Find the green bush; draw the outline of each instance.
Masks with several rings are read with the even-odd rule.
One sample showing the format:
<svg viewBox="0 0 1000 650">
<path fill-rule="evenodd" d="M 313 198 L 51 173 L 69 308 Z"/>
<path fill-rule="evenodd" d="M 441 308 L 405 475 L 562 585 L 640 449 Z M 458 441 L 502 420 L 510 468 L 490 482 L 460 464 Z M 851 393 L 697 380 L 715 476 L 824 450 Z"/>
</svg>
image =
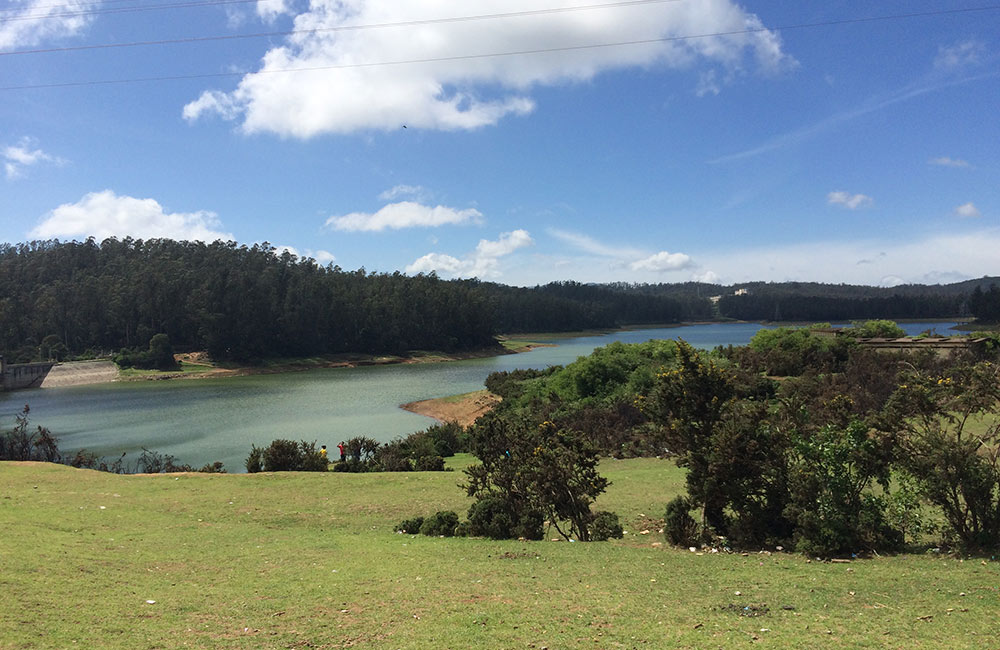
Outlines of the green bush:
<svg viewBox="0 0 1000 650">
<path fill-rule="evenodd" d="M 263 450 L 263 465 L 264 471 L 272 472 L 285 471 L 296 471 L 301 469 L 303 459 L 301 451 L 297 442 L 285 439 L 276 439 Z"/>
<path fill-rule="evenodd" d="M 424 517 L 417 517 L 405 520 L 396 526 L 396 531 L 408 534 L 418 534 L 424 522 Z"/>
<path fill-rule="evenodd" d="M 473 503 L 468 512 L 468 530 L 470 535 L 486 537 L 493 539 L 516 539 L 541 540 L 544 534 L 544 516 L 539 510 L 527 509 L 518 514 L 512 513 L 503 499 L 496 497 L 485 497 Z"/>
<path fill-rule="evenodd" d="M 245 468 L 248 473 L 257 473 L 263 471 L 263 449 L 252 445 L 251 450 L 245 462 Z"/>
<path fill-rule="evenodd" d="M 458 515 L 453 511 L 439 511 L 430 517 L 426 518 L 422 523 L 419 529 L 420 534 L 430 536 L 442 536 L 449 537 L 454 536 L 456 527 L 458 526 Z"/>
<path fill-rule="evenodd" d="M 262 471 L 274 472 L 281 471 L 328 471 L 329 467 L 327 459 L 316 447 L 316 443 L 303 441 L 299 442 L 283 439 L 276 439 L 268 446 L 261 449 L 252 444 L 250 453 L 245 462 L 245 466 L 248 473 L 254 473 Z"/>
<path fill-rule="evenodd" d="M 664 534 L 667 541 L 671 544 L 677 546 L 689 546 L 695 543 L 698 536 L 698 523 L 690 516 L 691 504 L 689 499 L 682 495 L 676 497 L 668 503 L 665 511 Z"/>
<path fill-rule="evenodd" d="M 593 520 L 590 525 L 591 541 L 606 541 L 610 539 L 621 539 L 623 536 L 623 529 L 616 513 L 605 511 L 599 511 L 594 513 Z"/>
<path fill-rule="evenodd" d="M 438 455 L 427 455 L 418 457 L 414 464 L 415 471 L 445 471 L 445 463 L 444 458 Z"/>
</svg>

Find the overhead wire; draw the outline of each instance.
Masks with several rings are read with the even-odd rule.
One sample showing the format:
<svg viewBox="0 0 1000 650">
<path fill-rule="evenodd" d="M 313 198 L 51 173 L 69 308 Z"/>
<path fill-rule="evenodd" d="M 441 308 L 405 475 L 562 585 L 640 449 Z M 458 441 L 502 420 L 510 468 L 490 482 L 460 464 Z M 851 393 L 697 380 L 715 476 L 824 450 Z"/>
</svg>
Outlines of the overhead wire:
<svg viewBox="0 0 1000 650">
<path fill-rule="evenodd" d="M 383 23 L 376 23 L 317 28 L 288 30 L 242 34 L 228 34 L 117 43 L 97 44 L 26 50 L 2 51 L 0 56 L 35 54 L 75 51 L 189 43 L 288 36 L 304 34 L 329 33 L 398 27 L 411 27 L 432 24 L 439 24 L 542 15 L 601 9 L 679 2 L 684 0 L 627 0 L 617 2 L 587 5 L 582 5 L 490 14 L 412 20 Z M 239 0 L 256 2 L 258 0 Z"/>
<path fill-rule="evenodd" d="M 167 75 L 122 79 L 73 81 L 0 87 L 1 91 L 127 84 L 151 82 L 236 77 L 252 74 L 273 74 L 434 63 L 489 58 L 541 54 L 673 42 L 706 38 L 732 36 L 774 31 L 785 31 L 927 17 L 996 10 L 1000 9 L 1000 4 L 969 8 L 949 9 L 802 23 L 773 27 L 758 27 L 735 30 L 614 42 L 510 51 L 384 61 L 336 64 L 266 70 Z M 437 19 L 427 21 L 445 22 L 487 18 L 486 16 Z M 674 0 L 632 0 L 632 4 Z M 373 28 L 377 25 L 343 26 L 343 28 Z M 127 44 L 109 44 L 108 48 Z M 488 17 L 506 16 L 506 14 L 495 14 Z M 306 33 L 319 30 L 301 30 Z M 378 27 L 390 25 L 381 23 Z"/>
<path fill-rule="evenodd" d="M 44 13 L 4 17 L 0 16 L 0 23 L 22 21 L 100 15 L 141 12 L 154 10 L 204 7 L 221 5 L 251 3 L 259 0 L 188 0 L 190 1 L 151 5 L 141 5 L 129 7 L 104 7 L 97 9 L 75 11 L 69 9 L 72 5 L 48 5 L 49 8 L 67 7 L 67 11 L 60 13 Z M 89 5 L 102 3 L 86 3 Z M 42 7 L 31 7 L 37 9 Z"/>
</svg>

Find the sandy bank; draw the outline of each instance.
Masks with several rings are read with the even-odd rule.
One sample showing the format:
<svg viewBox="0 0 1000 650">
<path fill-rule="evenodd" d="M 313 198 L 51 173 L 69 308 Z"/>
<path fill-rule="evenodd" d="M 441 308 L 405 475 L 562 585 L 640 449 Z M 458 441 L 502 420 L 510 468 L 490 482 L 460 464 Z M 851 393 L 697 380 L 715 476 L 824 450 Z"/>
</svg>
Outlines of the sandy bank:
<svg viewBox="0 0 1000 650">
<path fill-rule="evenodd" d="M 402 405 L 403 409 L 433 418 L 443 423 L 450 422 L 456 422 L 463 426 L 469 426 L 479 417 L 489 411 L 502 399 L 486 390 L 483 390 L 456 396 L 418 401 Z"/>
</svg>

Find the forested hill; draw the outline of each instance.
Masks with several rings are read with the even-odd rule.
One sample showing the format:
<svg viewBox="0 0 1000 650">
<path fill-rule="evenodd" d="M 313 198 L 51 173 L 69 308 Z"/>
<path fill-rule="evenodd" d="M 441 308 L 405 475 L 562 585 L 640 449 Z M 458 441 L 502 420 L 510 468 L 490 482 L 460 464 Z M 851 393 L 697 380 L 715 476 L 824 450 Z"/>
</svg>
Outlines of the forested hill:
<svg viewBox="0 0 1000 650">
<path fill-rule="evenodd" d="M 987 301 L 970 299 L 1000 282 L 1000 277 L 986 277 L 981 279 L 946 285 L 903 285 L 887 288 L 853 285 L 788 282 L 784 283 L 751 283 L 727 289 L 720 289 L 719 312 L 724 317 L 745 320 L 799 321 L 818 322 L 839 320 L 948 318 L 976 316 L 983 319 L 995 320 L 988 311 Z M 985 291 L 986 296 L 996 296 L 995 288 L 992 293 Z"/>
<path fill-rule="evenodd" d="M 207 349 L 214 358 L 239 360 L 345 352 L 394 353 L 420 349 L 451 351 L 494 347 L 496 333 L 610 328 L 627 323 L 668 323 L 707 317 L 712 312 L 707 300 L 690 297 L 654 296 L 602 286 L 561 283 L 532 288 L 519 288 L 471 280 L 442 280 L 434 275 L 381 274 L 319 266 L 315 261 L 278 253 L 271 245 L 240 246 L 232 242 L 201 243 L 166 240 L 108 239 L 100 243 L 50 241 L 0 246 L 0 352 L 11 362 L 34 360 L 52 348 L 68 353 L 115 352 L 124 347 L 145 347 L 154 334 L 165 333 L 177 349 Z"/>
<path fill-rule="evenodd" d="M 0 244 L 0 351 L 10 363 L 48 357 L 53 349 L 64 355 L 117 352 L 121 348 L 144 348 L 155 333 L 166 333 L 176 349 L 207 349 L 215 358 L 240 360 L 346 352 L 397 353 L 413 350 L 458 351 L 491 347 L 498 333 L 565 331 L 722 318 L 816 322 L 876 318 L 947 318 L 972 314 L 991 321 L 1000 318 L 1000 277 L 947 285 L 909 285 L 891 288 L 805 283 L 753 283 L 728 287 L 706 283 L 596 285 L 565 281 L 526 289 L 473 280 L 443 280 L 432 274 L 413 276 L 345 270 L 278 252 L 267 243 L 249 247 L 230 242 L 211 243 L 111 238 L 99 243 L 46 241 L 15 245 Z"/>
</svg>

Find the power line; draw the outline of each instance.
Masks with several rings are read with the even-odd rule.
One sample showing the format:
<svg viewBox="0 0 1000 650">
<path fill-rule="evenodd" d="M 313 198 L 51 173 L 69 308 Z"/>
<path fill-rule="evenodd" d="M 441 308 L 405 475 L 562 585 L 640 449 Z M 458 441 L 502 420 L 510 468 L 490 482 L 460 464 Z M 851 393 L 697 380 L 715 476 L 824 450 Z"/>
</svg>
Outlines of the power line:
<svg viewBox="0 0 1000 650">
<path fill-rule="evenodd" d="M 153 5 L 145 5 L 129 7 L 104 7 L 96 9 L 75 11 L 68 11 L 61 13 L 48 13 L 24 15 L 7 18 L 0 17 L 0 23 L 33 20 L 43 20 L 47 19 L 112 14 L 141 12 L 164 9 L 191 8 L 255 2 L 259 0 L 219 0 L 193 1 Z M 70 5 L 49 5 L 50 9 L 63 6 L 69 9 Z M 101 3 L 86 3 L 91 5 Z"/>
<path fill-rule="evenodd" d="M 981 7 L 909 13 L 795 24 L 772 28 L 762 27 L 692 35 L 672 36 L 649 39 L 512 51 L 374 62 L 351 63 L 257 71 L 252 74 L 272 74 L 375 67 L 445 62 L 489 58 L 587 50 L 683 41 L 704 38 L 743 35 L 763 32 L 836 26 L 945 15 L 994 10 L 1000 9 L 1000 4 Z M 209 73 L 159 76 L 126 79 L 77 81 L 0 87 L 0 91 L 109 85 L 212 78 L 238 77 L 250 73 L 244 72 Z"/>
<path fill-rule="evenodd" d="M 396 22 L 340 26 L 333 27 L 239 34 L 215 35 L 206 36 L 106 44 L 99 44 L 0 52 L 0 56 L 33 54 L 159 45 L 196 43 L 202 42 L 274 37 L 304 34 L 327 33 L 396 27 L 410 27 L 423 25 L 461 22 L 562 13 L 587 10 L 615 8 L 683 1 L 681 0 L 627 0 L 622 2 L 520 11 L 503 13 L 416 20 Z M 258 1 L 256 0 L 232 0 L 236 1 Z"/>
</svg>

